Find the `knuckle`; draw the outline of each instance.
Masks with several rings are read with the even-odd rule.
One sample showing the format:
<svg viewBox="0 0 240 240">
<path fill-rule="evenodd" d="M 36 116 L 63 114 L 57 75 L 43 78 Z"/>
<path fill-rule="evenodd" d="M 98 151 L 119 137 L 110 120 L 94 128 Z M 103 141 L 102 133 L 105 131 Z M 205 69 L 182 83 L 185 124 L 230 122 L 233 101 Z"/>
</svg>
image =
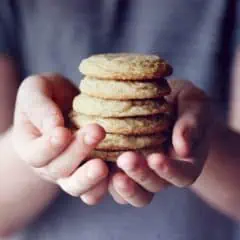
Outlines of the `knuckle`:
<svg viewBox="0 0 240 240">
<path fill-rule="evenodd" d="M 73 154 L 75 158 L 79 158 L 84 159 L 88 158 L 91 153 L 94 149 L 94 146 L 92 146 L 85 144 L 84 135 L 82 134 L 76 133 L 73 138 L 76 143 L 74 149 Z"/>
<path fill-rule="evenodd" d="M 74 172 L 76 164 L 69 164 L 65 162 L 58 160 L 60 159 L 56 159 L 52 162 L 51 162 L 45 167 L 47 171 L 53 178 L 58 179 L 66 178 L 70 176 Z"/>
<path fill-rule="evenodd" d="M 76 150 L 73 153 L 74 158 L 81 158 L 82 160 L 86 160 L 91 152 L 91 149 L 88 148 L 81 144 L 82 145 L 78 144 L 80 145 L 76 146 Z"/>
<path fill-rule="evenodd" d="M 37 168 L 39 169 L 33 168 L 34 171 L 37 172 L 40 177 L 47 180 L 51 182 L 55 182 L 55 179 L 50 175 L 49 174 L 46 170 L 45 168 Z"/>
<path fill-rule="evenodd" d="M 68 177 L 71 173 L 73 171 L 71 171 L 66 168 L 49 164 L 50 165 L 46 166 L 47 171 L 49 174 L 50 175 L 55 179 L 59 179 Z"/>
<path fill-rule="evenodd" d="M 150 172 L 145 170 L 146 169 L 139 169 L 135 174 L 135 175 L 139 180 L 142 184 L 143 184 L 149 181 L 150 177 Z"/>
</svg>

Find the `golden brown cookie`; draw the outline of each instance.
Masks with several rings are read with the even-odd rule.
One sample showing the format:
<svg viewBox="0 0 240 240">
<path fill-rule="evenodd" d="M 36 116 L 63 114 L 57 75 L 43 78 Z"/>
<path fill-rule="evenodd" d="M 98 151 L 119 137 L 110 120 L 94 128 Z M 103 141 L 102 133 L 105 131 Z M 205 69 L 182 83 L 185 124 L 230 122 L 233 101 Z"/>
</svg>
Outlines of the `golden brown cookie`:
<svg viewBox="0 0 240 240">
<path fill-rule="evenodd" d="M 73 112 L 70 116 L 71 121 L 73 122 L 75 126 L 79 128 L 84 126 L 88 124 L 96 123 L 103 127 L 107 133 L 111 133 L 127 135 L 138 135 L 143 134 L 143 135 L 156 133 L 161 132 L 168 129 L 170 125 L 170 121 L 169 116 L 162 114 L 144 117 L 111 118 L 102 118 L 97 116 L 93 116 L 85 115 L 79 113 Z"/>
<path fill-rule="evenodd" d="M 132 117 L 139 116 L 152 115 L 162 113 L 166 113 L 171 112 L 171 105 L 164 100 L 163 98 L 155 100 L 132 100 L 124 101 L 110 100 L 106 100 L 89 96 L 84 94 L 81 94 L 74 98 L 73 105 L 73 110 L 76 112 L 81 113 L 86 115 L 90 115 L 104 117 Z"/>
<path fill-rule="evenodd" d="M 116 162 L 117 158 L 126 151 L 108 151 L 98 150 L 94 150 L 89 157 L 90 158 L 99 158 L 106 161 Z M 162 152 L 164 151 L 162 146 L 159 146 L 155 148 L 141 149 L 135 150 L 135 152 L 137 152 L 145 156 L 147 156 L 153 153 L 157 153 Z"/>
<path fill-rule="evenodd" d="M 120 53 L 118 54 L 104 54 L 94 55 L 88 58 L 83 60 L 80 64 L 79 69 L 81 73 L 88 76 L 98 78 L 120 80 L 143 80 L 160 78 L 165 76 L 169 76 L 172 72 L 172 68 L 166 61 L 155 55 L 147 55 L 131 53 Z"/>
<path fill-rule="evenodd" d="M 96 149 L 105 150 L 132 150 L 150 147 L 153 147 L 161 145 L 166 139 L 166 137 L 162 134 L 147 135 L 133 136 L 127 135 L 129 136 L 124 135 L 112 134 L 106 134 L 104 140 L 100 142 L 100 143 L 96 148 Z"/>
<path fill-rule="evenodd" d="M 122 81 L 108 80 L 98 79 L 86 77 L 80 82 L 80 88 L 81 92 L 91 96 L 106 99 L 118 100 L 141 99 L 146 99 L 159 98 L 169 94 L 170 92 L 170 87 L 165 79 L 159 79 L 156 81 Z"/>
</svg>

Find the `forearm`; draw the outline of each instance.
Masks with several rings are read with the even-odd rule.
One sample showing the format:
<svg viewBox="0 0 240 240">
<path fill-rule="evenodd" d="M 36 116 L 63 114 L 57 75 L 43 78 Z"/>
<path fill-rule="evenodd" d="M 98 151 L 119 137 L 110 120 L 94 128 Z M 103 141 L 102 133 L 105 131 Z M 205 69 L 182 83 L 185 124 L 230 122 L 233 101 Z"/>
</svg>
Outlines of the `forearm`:
<svg viewBox="0 0 240 240">
<path fill-rule="evenodd" d="M 57 195 L 58 189 L 55 185 L 41 179 L 32 171 L 32 169 L 19 159 L 12 146 L 10 137 L 11 131 L 10 131 L 0 139 L 0 236 L 13 232 L 25 226 L 36 218 L 51 202 Z"/>
<path fill-rule="evenodd" d="M 197 193 L 206 201 L 211 205 L 226 214 L 237 219 L 240 219 L 240 177 L 239 179 L 240 171 L 240 149 L 239 145 L 240 141 L 240 135 L 232 131 L 226 127 L 220 126 L 213 131 L 213 135 L 211 143 L 210 152 L 206 164 L 202 173 L 193 186 L 194 191 Z"/>
</svg>

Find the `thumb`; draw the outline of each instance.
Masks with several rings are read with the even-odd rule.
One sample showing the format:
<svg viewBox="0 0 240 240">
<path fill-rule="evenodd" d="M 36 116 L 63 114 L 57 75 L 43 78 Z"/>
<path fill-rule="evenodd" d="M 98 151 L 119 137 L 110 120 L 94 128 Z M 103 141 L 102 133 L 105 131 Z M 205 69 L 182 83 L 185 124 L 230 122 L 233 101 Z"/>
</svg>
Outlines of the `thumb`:
<svg viewBox="0 0 240 240">
<path fill-rule="evenodd" d="M 24 124 L 29 123 L 34 126 L 40 135 L 46 133 L 54 128 L 64 126 L 64 119 L 61 110 L 53 100 L 53 96 L 54 94 L 53 89 L 53 85 L 47 78 L 39 76 L 32 76 L 27 78 L 20 87 L 17 98 L 16 107 L 15 122 L 15 126 L 21 125 L 20 127 Z"/>
<path fill-rule="evenodd" d="M 54 99 L 53 83 L 44 77 L 38 76 L 32 76 L 25 80 L 20 87 L 17 98 L 15 115 L 13 133 L 13 141 L 15 148 L 22 158 L 33 166 L 36 167 L 40 167 L 45 165 L 63 151 L 68 144 L 70 143 L 72 136 L 71 132 L 64 127 L 64 119 L 61 110 L 55 102 Z"/>
<path fill-rule="evenodd" d="M 165 155 L 160 153 L 153 155 L 148 158 L 148 162 L 151 169 L 155 171 L 158 176 L 170 183 L 178 187 L 186 187 L 192 184 L 197 178 L 200 174 L 206 157 L 207 150 L 206 145 L 207 147 L 206 141 L 203 137 L 203 128 L 201 132 L 200 124 L 197 119 L 191 111 L 182 114 L 175 124 L 173 129 L 172 140 L 172 146 L 169 150 L 169 154 Z"/>
<path fill-rule="evenodd" d="M 173 128 L 172 141 L 174 149 L 179 157 L 184 158 L 192 158 L 193 161 L 196 156 L 196 152 L 201 148 L 203 150 L 205 149 L 201 146 L 206 146 L 207 140 L 209 135 L 208 133 L 210 129 L 212 111 L 210 102 L 208 98 L 202 90 L 196 87 L 192 83 L 186 82 L 184 87 L 180 90 L 176 98 L 177 106 L 178 118 Z"/>
<path fill-rule="evenodd" d="M 181 116 L 176 123 L 173 130 L 172 141 L 173 147 L 172 151 L 170 155 L 172 159 L 176 159 L 176 166 L 182 176 L 184 175 L 190 179 L 195 176 L 197 177 L 201 172 L 208 155 L 209 141 L 210 137 L 209 135 L 210 129 L 209 131 L 203 121 L 199 121 L 199 118 L 191 112 L 187 112 Z M 197 178 L 192 178 L 193 181 Z"/>
<path fill-rule="evenodd" d="M 172 141 L 173 147 L 177 155 L 182 158 L 188 158 L 192 157 L 194 148 L 195 148 L 198 143 L 200 143 L 200 139 L 202 138 L 203 130 L 205 129 L 200 129 L 200 126 L 197 120 L 193 114 L 189 112 L 190 113 L 186 113 L 179 118 L 176 123 L 173 129 Z"/>
</svg>

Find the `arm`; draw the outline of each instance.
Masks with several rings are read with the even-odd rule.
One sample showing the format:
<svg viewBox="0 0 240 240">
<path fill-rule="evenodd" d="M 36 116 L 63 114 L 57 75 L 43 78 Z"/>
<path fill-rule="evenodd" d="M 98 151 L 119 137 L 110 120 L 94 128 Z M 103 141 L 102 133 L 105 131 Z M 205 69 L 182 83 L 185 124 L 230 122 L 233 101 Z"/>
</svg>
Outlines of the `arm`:
<svg viewBox="0 0 240 240">
<path fill-rule="evenodd" d="M 188 82 L 178 80 L 171 83 L 172 90 L 171 98 L 176 99 L 179 108 L 177 119 L 174 125 L 172 137 L 173 149 L 169 156 L 162 153 L 156 153 L 148 156 L 146 160 L 139 156 L 133 154 L 123 155 L 119 157 L 117 164 L 127 176 L 121 175 L 116 175 L 112 177 L 111 186 L 110 190 L 116 201 L 121 202 L 127 202 L 135 206 L 142 206 L 148 204 L 153 197 L 152 193 L 161 191 L 167 185 L 171 184 L 180 187 L 185 187 L 189 186 L 209 204 L 227 215 L 240 220 L 240 182 L 239 178 L 240 170 L 240 135 L 224 125 L 217 122 L 218 118 L 217 114 L 213 114 L 208 110 L 209 102 L 204 93 Z M 240 101 L 234 101 L 235 110 L 234 115 L 235 123 L 239 123 L 240 114 L 236 112 L 240 109 Z M 235 84 L 236 94 L 239 88 Z M 239 77 L 238 73 L 235 79 L 239 81 Z M 212 128 L 210 139 L 208 133 Z M 144 164 L 147 160 L 148 167 Z M 123 183 L 119 184 L 120 180 Z"/>
<path fill-rule="evenodd" d="M 240 219 L 240 182 L 239 178 L 240 170 L 240 134 L 238 134 L 240 127 L 240 95 L 239 91 L 240 87 L 240 52 L 238 52 L 235 61 L 233 75 L 233 80 L 231 88 L 230 115 L 229 122 L 230 126 L 233 130 L 229 129 L 225 126 L 219 126 L 215 129 L 212 140 L 212 144 L 207 162 L 201 175 L 192 188 L 198 193 L 208 202 L 215 207 L 216 207 L 221 211 L 235 218 Z"/>
<path fill-rule="evenodd" d="M 61 76 L 54 74 L 45 75 L 33 76 L 26 78 L 19 88 L 16 101 L 14 113 L 14 122 L 11 130 L 3 136 L 0 142 L 0 156 L 4 156 L 0 162 L 0 235 L 8 235 L 22 228 L 39 216 L 39 215 L 51 202 L 57 195 L 58 189 L 57 185 L 70 195 L 81 198 L 86 204 L 95 204 L 100 201 L 107 191 L 108 175 L 108 167 L 101 159 L 89 159 L 86 163 L 81 164 L 102 139 L 105 135 L 104 129 L 95 124 L 84 127 L 74 133 L 69 129 L 65 127 L 64 115 L 71 109 L 73 97 L 79 92 L 68 80 Z M 14 79 L 9 77 L 8 81 L 12 81 Z"/>
<path fill-rule="evenodd" d="M 13 63 L 9 58 L 1 57 L 0 60 L 0 128 L 1 135 L 0 142 L 0 236 L 4 236 L 25 225 L 39 215 L 50 203 L 54 199 L 58 192 L 56 186 L 46 181 L 42 180 L 26 165 L 19 158 L 14 151 L 10 140 L 11 130 L 6 130 L 11 126 L 14 109 L 14 104 L 19 80 Z"/>
<path fill-rule="evenodd" d="M 220 127 L 216 130 L 213 137 L 209 156 L 206 163 L 202 173 L 193 186 L 194 191 L 198 194 L 208 203 L 219 210 L 227 215 L 236 219 L 240 219 L 240 182 L 239 178 L 240 170 L 240 150 L 239 146 L 240 140 L 240 135 L 223 126 Z"/>
</svg>

